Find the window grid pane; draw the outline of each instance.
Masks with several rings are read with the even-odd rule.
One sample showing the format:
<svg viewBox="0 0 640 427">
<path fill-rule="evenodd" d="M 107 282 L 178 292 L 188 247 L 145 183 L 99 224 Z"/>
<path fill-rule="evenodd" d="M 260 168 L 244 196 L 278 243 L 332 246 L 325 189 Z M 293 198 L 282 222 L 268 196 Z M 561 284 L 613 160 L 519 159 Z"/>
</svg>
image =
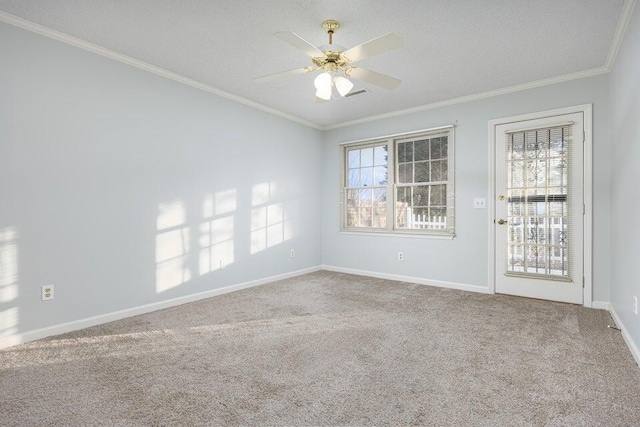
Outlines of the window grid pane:
<svg viewBox="0 0 640 427">
<path fill-rule="evenodd" d="M 448 217 L 447 213 L 448 153 L 448 135 L 428 138 L 423 137 L 414 141 L 405 141 L 396 143 L 397 157 L 397 176 L 395 208 L 396 222 L 396 229 L 421 229 L 446 230 Z"/>
<path fill-rule="evenodd" d="M 346 185 L 346 211 L 345 226 L 352 228 L 386 228 L 387 224 L 386 215 L 387 186 L 388 176 L 387 167 L 388 157 L 386 144 L 367 147 L 348 149 L 346 159 L 347 172 Z"/>
</svg>

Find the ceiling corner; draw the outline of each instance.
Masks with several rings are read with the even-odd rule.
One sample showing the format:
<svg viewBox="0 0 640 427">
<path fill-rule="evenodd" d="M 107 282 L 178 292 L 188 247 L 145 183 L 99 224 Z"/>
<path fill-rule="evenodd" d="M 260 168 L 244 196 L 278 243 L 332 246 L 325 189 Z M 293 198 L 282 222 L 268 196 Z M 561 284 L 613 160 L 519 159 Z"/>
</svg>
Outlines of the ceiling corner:
<svg viewBox="0 0 640 427">
<path fill-rule="evenodd" d="M 618 22 L 615 34 L 611 44 L 605 67 L 610 72 L 613 66 L 622 41 L 636 4 L 638 0 L 626 0 L 623 9 L 623 11 Z"/>
</svg>

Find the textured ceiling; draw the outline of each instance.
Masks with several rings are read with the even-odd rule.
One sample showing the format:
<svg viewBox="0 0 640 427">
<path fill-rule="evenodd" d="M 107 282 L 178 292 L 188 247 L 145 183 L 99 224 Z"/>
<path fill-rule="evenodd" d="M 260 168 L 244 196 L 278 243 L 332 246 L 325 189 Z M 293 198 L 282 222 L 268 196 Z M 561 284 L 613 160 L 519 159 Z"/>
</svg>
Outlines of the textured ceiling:
<svg viewBox="0 0 640 427">
<path fill-rule="evenodd" d="M 459 97 L 605 66 L 625 0 L 316 0 L 225 1 L 221 0 L 0 0 L 0 11 L 5 12 L 179 74 L 321 126 L 328 126 Z M 401 86 L 391 92 L 358 82 L 353 90 L 367 87 L 371 93 L 321 104 L 315 102 L 313 79 L 317 73 L 290 76 L 274 81 L 254 82 L 252 78 L 311 64 L 306 56 L 273 36 L 277 31 L 293 31 L 317 46 L 327 44 L 327 38 L 320 25 L 325 19 L 336 19 L 342 24 L 333 41 L 348 48 L 388 32 L 395 32 L 405 39 L 405 47 L 363 60 L 358 65 L 402 79 Z"/>
</svg>

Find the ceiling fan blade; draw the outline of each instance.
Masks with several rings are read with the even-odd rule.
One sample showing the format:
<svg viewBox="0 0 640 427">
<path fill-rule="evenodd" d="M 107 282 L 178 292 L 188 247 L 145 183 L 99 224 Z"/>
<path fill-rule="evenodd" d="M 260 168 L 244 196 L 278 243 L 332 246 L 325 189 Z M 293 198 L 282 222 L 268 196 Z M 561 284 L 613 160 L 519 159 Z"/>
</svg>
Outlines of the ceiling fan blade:
<svg viewBox="0 0 640 427">
<path fill-rule="evenodd" d="M 319 67 L 301 67 L 303 68 L 298 68 L 267 75 L 252 79 L 257 82 L 266 81 L 277 78 L 287 75 L 304 74 L 313 71 Z"/>
<path fill-rule="evenodd" d="M 404 40 L 398 35 L 394 33 L 388 33 L 347 50 L 341 54 L 342 57 L 347 59 L 351 62 L 355 62 L 374 55 L 398 48 L 404 45 Z"/>
<path fill-rule="evenodd" d="M 310 57 L 323 57 L 324 53 L 316 47 L 295 33 L 291 32 L 279 32 L 274 34 L 274 36 L 298 49 Z"/>
<path fill-rule="evenodd" d="M 383 88 L 389 90 L 395 89 L 401 82 L 400 80 L 390 76 L 359 67 L 354 67 L 348 70 L 347 75 L 356 79 L 361 80 L 366 82 Z"/>
</svg>

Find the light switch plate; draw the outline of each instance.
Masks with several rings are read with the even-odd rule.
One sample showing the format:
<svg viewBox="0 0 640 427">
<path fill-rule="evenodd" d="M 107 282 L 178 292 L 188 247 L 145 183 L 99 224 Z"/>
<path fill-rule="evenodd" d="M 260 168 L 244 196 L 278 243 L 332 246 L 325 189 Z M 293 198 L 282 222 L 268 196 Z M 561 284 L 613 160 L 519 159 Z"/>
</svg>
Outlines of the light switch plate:
<svg viewBox="0 0 640 427">
<path fill-rule="evenodd" d="M 485 209 L 486 207 L 486 199 L 484 198 L 474 198 L 474 209 Z"/>
</svg>

